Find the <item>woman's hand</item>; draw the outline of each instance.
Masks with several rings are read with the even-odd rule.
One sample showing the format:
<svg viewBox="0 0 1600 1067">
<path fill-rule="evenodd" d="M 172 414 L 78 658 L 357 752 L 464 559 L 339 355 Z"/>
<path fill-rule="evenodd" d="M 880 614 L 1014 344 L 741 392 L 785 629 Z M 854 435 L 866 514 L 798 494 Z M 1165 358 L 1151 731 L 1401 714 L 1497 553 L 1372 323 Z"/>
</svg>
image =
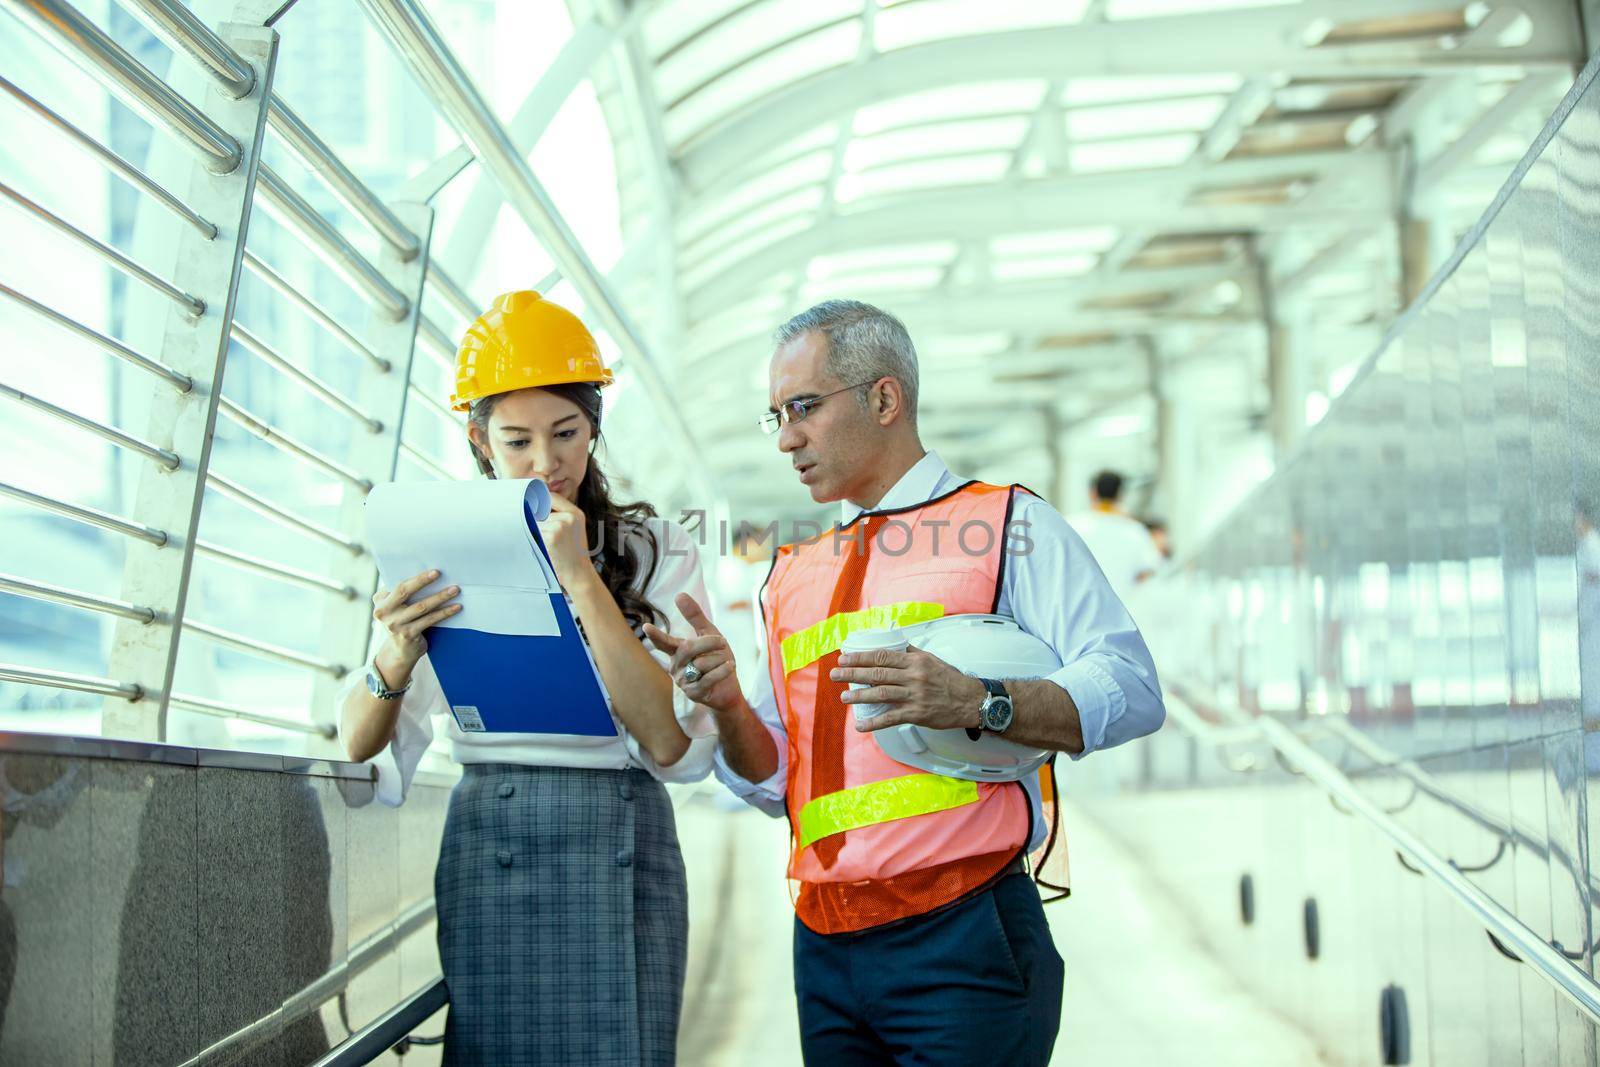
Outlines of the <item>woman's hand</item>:
<svg viewBox="0 0 1600 1067">
<path fill-rule="evenodd" d="M 594 577 L 595 571 L 589 552 L 585 515 L 577 506 L 562 496 L 551 493 L 551 510 L 547 518 L 539 523 L 540 532 L 559 581 L 569 591 L 578 580 Z"/>
<path fill-rule="evenodd" d="M 398 584 L 393 590 L 381 589 L 374 594 L 374 619 L 388 632 L 388 639 L 378 656 L 378 667 L 385 683 L 392 688 L 402 687 L 416 664 L 427 651 L 426 629 L 459 612 L 463 605 L 451 602 L 460 592 L 459 586 L 450 586 L 414 603 L 410 598 L 439 577 L 440 571 L 432 570 L 414 576 Z"/>
</svg>

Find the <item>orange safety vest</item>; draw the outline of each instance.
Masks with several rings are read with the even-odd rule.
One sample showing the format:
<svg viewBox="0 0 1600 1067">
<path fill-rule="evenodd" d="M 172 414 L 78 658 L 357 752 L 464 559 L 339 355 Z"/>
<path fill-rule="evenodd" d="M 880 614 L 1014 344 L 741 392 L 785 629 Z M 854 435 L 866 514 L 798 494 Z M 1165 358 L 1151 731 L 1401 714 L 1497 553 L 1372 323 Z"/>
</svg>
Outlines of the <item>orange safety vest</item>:
<svg viewBox="0 0 1600 1067">
<path fill-rule="evenodd" d="M 1030 804 L 1020 783 L 978 783 L 925 773 L 887 757 L 871 735 L 854 729 L 854 708 L 839 699 L 846 685 L 829 680 L 845 638 L 857 630 L 918 623 L 949 615 L 993 612 L 999 598 L 1014 488 L 971 482 L 916 507 L 868 513 L 811 541 L 780 547 L 762 595 L 773 689 L 788 732 L 787 804 L 793 839 L 789 876 L 800 883 L 796 912 L 808 928 L 823 935 L 861 930 L 932 911 L 987 886 L 1025 848 L 1030 830 Z"/>
</svg>

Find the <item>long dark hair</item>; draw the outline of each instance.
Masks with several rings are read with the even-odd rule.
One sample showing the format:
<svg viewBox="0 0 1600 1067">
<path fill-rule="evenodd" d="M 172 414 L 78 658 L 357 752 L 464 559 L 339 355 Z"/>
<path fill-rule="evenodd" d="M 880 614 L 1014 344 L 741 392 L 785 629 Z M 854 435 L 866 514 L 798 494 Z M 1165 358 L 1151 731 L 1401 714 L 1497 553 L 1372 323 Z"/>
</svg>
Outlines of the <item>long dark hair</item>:
<svg viewBox="0 0 1600 1067">
<path fill-rule="evenodd" d="M 659 565 L 660 545 L 645 519 L 656 517 L 657 511 L 647 502 L 616 503 L 612 498 L 608 480 L 591 451 L 585 476 L 576 491 L 574 503 L 585 515 L 587 537 L 591 555 L 599 562 L 599 573 L 632 630 L 639 634 L 644 624 L 666 625 L 665 615 L 642 594 Z M 577 405 L 588 419 L 595 443 L 601 440 L 600 422 L 601 404 L 599 388 L 586 382 L 538 387 Z M 502 393 L 475 400 L 470 409 L 469 422 L 487 438 L 489 418 Z M 491 478 L 496 477 L 488 456 L 469 440 L 469 447 L 480 472 Z M 626 530 L 637 530 L 649 548 L 648 565 L 642 557 L 635 542 L 624 535 Z"/>
</svg>

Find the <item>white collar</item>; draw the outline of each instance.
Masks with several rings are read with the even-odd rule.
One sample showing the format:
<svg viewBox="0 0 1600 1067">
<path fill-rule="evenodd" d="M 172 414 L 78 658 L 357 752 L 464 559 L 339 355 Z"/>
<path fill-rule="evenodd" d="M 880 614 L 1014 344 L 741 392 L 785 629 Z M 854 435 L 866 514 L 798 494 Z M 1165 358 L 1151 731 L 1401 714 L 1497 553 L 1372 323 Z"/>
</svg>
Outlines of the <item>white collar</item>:
<svg viewBox="0 0 1600 1067">
<path fill-rule="evenodd" d="M 935 451 L 930 450 L 906 472 L 883 496 L 872 511 L 883 511 L 910 507 L 926 502 L 934 496 L 941 482 L 951 475 L 950 470 Z M 849 524 L 864 511 L 849 501 L 841 501 L 842 523 Z"/>
</svg>

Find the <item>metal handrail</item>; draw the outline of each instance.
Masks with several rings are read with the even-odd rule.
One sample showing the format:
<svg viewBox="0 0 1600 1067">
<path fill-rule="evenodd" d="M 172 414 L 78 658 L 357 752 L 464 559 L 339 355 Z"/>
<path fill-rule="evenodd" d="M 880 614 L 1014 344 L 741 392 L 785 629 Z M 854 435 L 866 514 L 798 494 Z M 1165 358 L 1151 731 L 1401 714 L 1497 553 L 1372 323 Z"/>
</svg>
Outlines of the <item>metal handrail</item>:
<svg viewBox="0 0 1600 1067">
<path fill-rule="evenodd" d="M 241 146 L 231 135 L 137 60 L 83 14 L 60 0 L 0 0 L 9 10 L 116 95 L 167 128 L 200 153 L 208 169 L 221 175 L 236 171 L 243 157 Z"/>
<path fill-rule="evenodd" d="M 127 346 L 0 282 L 0 294 L 36 315 L 96 346 L 111 355 L 166 381 L 182 393 L 192 391 L 193 379 L 176 371 L 153 359 L 137 352 Z"/>
<path fill-rule="evenodd" d="M 383 423 L 360 409 L 352 402 L 318 378 L 289 361 L 239 322 L 235 320 L 230 327 L 231 337 L 258 358 L 269 364 L 327 404 L 361 424 L 371 433 L 380 433 L 383 429 Z"/>
<path fill-rule="evenodd" d="M 337 729 L 331 724 L 299 721 L 228 703 L 186 694 L 174 693 L 169 696 L 169 705 L 220 718 L 237 719 L 288 731 L 305 733 L 331 740 L 337 738 Z"/>
<path fill-rule="evenodd" d="M 154 609 L 125 601 L 103 597 L 47 583 L 39 582 L 0 572 L 0 591 L 121 617 L 147 624 L 155 622 L 159 615 Z"/>
<path fill-rule="evenodd" d="M 215 490 L 221 494 L 273 521 L 343 548 L 358 556 L 366 555 L 366 548 L 355 540 L 303 517 L 267 500 L 262 496 L 246 488 L 212 468 L 206 472 L 207 487 Z"/>
<path fill-rule="evenodd" d="M 339 581 L 241 552 L 197 538 L 195 548 L 197 553 L 227 564 L 258 573 L 268 577 L 339 596 L 347 600 L 355 600 L 360 594 L 354 587 Z"/>
<path fill-rule="evenodd" d="M 416 351 L 432 360 L 438 367 L 453 377 L 456 370 L 455 363 L 456 347 L 440 327 L 430 318 L 424 314 L 420 314 L 418 319 L 417 342 Z"/>
<path fill-rule="evenodd" d="M 1600 1023 L 1600 985 L 1567 957 L 1471 881 L 1421 839 L 1367 797 L 1340 769 L 1313 749 L 1291 729 L 1267 714 L 1248 719 L 1256 735 L 1298 768 L 1305 777 L 1355 815 L 1359 815 L 1381 833 L 1418 868 L 1430 876 L 1498 942 L 1507 947 L 1595 1023 Z M 1169 704 L 1173 698 L 1194 708 L 1196 702 L 1181 686 L 1166 682 Z M 1190 735 L 1211 744 L 1215 736 L 1208 731 Z M 1175 721 L 1187 731 L 1192 729 L 1192 723 L 1175 716 Z"/>
<path fill-rule="evenodd" d="M 271 209 L 304 237 L 316 252 L 396 321 L 402 320 L 410 313 L 410 301 L 397 289 L 325 218 L 268 165 L 263 162 L 258 169 L 257 192 Z"/>
<path fill-rule="evenodd" d="M 458 430 L 465 422 L 461 415 L 440 401 L 427 390 L 413 382 L 408 383 L 408 394 L 425 409 Z"/>
<path fill-rule="evenodd" d="M 372 1062 L 405 1039 L 418 1026 L 448 1004 L 449 994 L 445 980 L 441 977 L 420 988 L 368 1025 L 355 1033 L 327 1054 L 313 1063 L 311 1067 L 361 1067 Z"/>
<path fill-rule="evenodd" d="M 343 678 L 350 670 L 346 666 L 301 652 L 201 622 L 186 616 L 181 624 L 184 631 L 194 633 L 206 639 L 246 653 L 271 659 L 304 669 L 327 673 L 336 678 Z"/>
<path fill-rule="evenodd" d="M 387 373 L 393 368 L 389 361 L 377 355 L 352 333 L 250 250 L 246 248 L 244 255 L 244 264 L 264 282 L 291 302 L 352 352 L 367 360 L 381 373 Z"/>
<path fill-rule="evenodd" d="M 74 504 L 30 491 L 6 482 L 0 482 L 0 495 L 8 496 L 32 507 L 62 515 L 80 522 L 124 535 L 160 547 L 166 546 L 170 539 L 167 532 L 90 507 Z"/>
<path fill-rule="evenodd" d="M 451 305 L 462 318 L 470 322 L 480 314 L 482 309 L 478 307 L 460 284 L 453 279 L 438 262 L 430 259 L 425 276 L 426 283 L 433 285 L 446 302 Z"/>
<path fill-rule="evenodd" d="M 353 978 L 396 947 L 402 940 L 428 924 L 435 916 L 435 900 L 431 897 L 406 909 L 391 923 L 351 947 L 345 957 L 321 976 L 286 999 L 280 1008 L 217 1041 L 179 1067 L 198 1067 L 226 1062 L 247 1052 L 261 1042 L 277 1036 L 284 1027 L 315 1010 L 347 987 Z"/>
<path fill-rule="evenodd" d="M 0 182 L 0 195 L 20 210 L 81 245 L 120 271 L 138 280 L 187 309 L 188 315 L 197 319 L 205 313 L 206 305 L 203 300 L 184 291 L 119 250 L 90 235 L 3 182 Z"/>
<path fill-rule="evenodd" d="M 345 481 L 364 492 L 369 492 L 373 487 L 373 483 L 358 473 L 326 456 L 251 413 L 227 397 L 220 397 L 219 412 L 254 436 L 292 457 Z"/>
<path fill-rule="evenodd" d="M 352 172 L 331 149 L 277 94 L 269 100 L 268 117 L 272 127 L 308 168 L 319 174 L 337 196 L 368 224 L 377 235 L 393 247 L 404 262 L 410 262 L 421 252 L 420 238 L 403 224 L 375 193 Z"/>
<path fill-rule="evenodd" d="M 669 435 L 682 444 L 682 462 L 713 508 L 722 505 L 701 449 L 674 394 L 653 359 L 649 349 L 601 272 L 596 268 L 534 174 L 528 162 L 418 0 L 361 0 L 362 7 L 479 161 L 582 298 L 586 307 L 611 337 L 654 401 Z"/>
<path fill-rule="evenodd" d="M 454 480 L 455 476 L 427 455 L 408 442 L 402 442 L 400 450 L 402 455 L 428 472 L 441 480 Z"/>
<path fill-rule="evenodd" d="M 117 697 L 132 702 L 142 699 L 145 694 L 143 687 L 135 683 L 127 683 L 101 677 L 27 667 L 15 664 L 0 663 L 0 681 L 9 681 L 23 684 L 85 692 L 108 697 Z"/>
<path fill-rule="evenodd" d="M 235 99 L 247 98 L 255 88 L 257 78 L 253 67 L 219 37 L 182 0 L 130 0 L 146 23 L 161 36 L 197 60 L 228 95 Z"/>
<path fill-rule="evenodd" d="M 201 216 L 138 168 L 1 75 L 0 88 L 45 122 L 63 133 L 81 148 L 95 157 L 130 184 L 141 190 L 199 231 L 208 240 L 214 240 L 219 231 L 218 227 Z"/>
<path fill-rule="evenodd" d="M 181 458 L 177 453 L 159 447 L 132 436 L 118 429 L 63 408 L 0 381 L 0 395 L 44 413 L 63 422 L 96 435 L 119 447 L 144 455 L 168 470 L 175 470 L 181 465 Z"/>
</svg>

